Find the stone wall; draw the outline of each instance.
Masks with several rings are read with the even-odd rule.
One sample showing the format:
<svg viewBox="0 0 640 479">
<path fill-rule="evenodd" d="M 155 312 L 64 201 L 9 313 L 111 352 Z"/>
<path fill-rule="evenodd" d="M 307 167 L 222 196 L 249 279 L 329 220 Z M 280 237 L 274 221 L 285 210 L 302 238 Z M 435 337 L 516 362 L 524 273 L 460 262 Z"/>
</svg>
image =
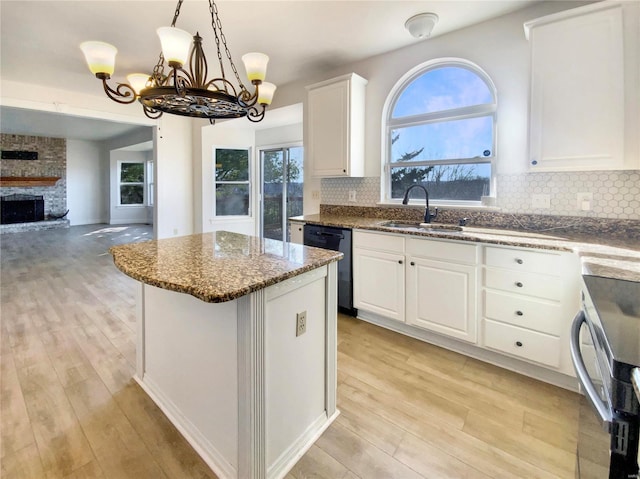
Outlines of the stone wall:
<svg viewBox="0 0 640 479">
<path fill-rule="evenodd" d="M 0 149 L 4 151 L 34 151 L 38 153 L 38 160 L 1 160 L 0 165 L 0 177 L 60 177 L 55 186 L 19 187 L 0 187 L 0 196 L 15 194 L 42 195 L 44 199 L 45 219 L 49 214 L 62 215 L 67 209 L 66 164 L 66 139 L 6 134 L 0 134 Z"/>
</svg>

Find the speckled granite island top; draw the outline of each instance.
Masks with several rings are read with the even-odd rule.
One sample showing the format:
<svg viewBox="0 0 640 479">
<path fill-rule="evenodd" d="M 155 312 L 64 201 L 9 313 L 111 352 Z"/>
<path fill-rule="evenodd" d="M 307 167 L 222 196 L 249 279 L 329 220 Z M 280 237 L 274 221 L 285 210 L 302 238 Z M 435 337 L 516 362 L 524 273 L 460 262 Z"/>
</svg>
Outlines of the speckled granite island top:
<svg viewBox="0 0 640 479">
<path fill-rule="evenodd" d="M 125 274 L 141 282 L 161 288 L 192 295 L 206 302 L 215 303 L 229 301 L 340 259 L 344 256 L 338 252 L 223 231 L 208 233 L 115 246 L 110 249 L 115 265 Z"/>
<path fill-rule="evenodd" d="M 360 229 L 441 239 L 475 242 L 508 246 L 572 252 L 580 256 L 584 274 L 640 282 L 640 238 L 633 235 L 622 238 L 610 238 L 605 235 L 599 235 L 596 230 L 593 234 L 575 233 L 569 228 L 560 228 L 547 231 L 538 231 L 465 226 L 462 231 L 443 229 L 434 229 L 429 231 L 407 230 L 400 230 L 382 226 L 387 221 L 380 218 L 357 217 L 327 214 L 314 214 L 291 218 L 291 220 L 322 225 Z"/>
</svg>

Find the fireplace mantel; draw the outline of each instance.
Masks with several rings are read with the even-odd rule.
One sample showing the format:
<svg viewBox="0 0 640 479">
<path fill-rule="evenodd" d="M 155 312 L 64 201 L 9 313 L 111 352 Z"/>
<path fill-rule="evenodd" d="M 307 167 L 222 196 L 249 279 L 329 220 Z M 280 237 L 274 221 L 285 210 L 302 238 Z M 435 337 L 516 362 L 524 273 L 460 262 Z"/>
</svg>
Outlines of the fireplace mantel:
<svg viewBox="0 0 640 479">
<path fill-rule="evenodd" d="M 0 177 L 0 186 L 5 187 L 22 187 L 45 186 L 55 186 L 56 182 L 61 178 L 59 177 L 34 177 Z"/>
</svg>

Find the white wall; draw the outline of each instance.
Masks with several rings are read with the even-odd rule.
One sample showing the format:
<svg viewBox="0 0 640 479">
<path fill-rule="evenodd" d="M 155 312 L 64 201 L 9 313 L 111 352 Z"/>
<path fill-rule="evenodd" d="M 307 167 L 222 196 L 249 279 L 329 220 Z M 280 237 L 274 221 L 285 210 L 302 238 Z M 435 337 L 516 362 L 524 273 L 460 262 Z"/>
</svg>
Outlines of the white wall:
<svg viewBox="0 0 640 479">
<path fill-rule="evenodd" d="M 155 135 L 155 176 L 156 192 L 154 218 L 154 227 L 155 237 L 159 239 L 174 236 L 180 236 L 192 234 L 194 230 L 193 205 L 193 168 L 192 127 L 191 118 L 164 114 L 159 121 L 160 125 L 157 129 Z"/>
<path fill-rule="evenodd" d="M 201 222 L 203 232 L 223 230 L 251 235 L 255 235 L 257 230 L 257 217 L 258 205 L 256 191 L 257 182 L 259 177 L 256 165 L 255 131 L 249 124 L 245 127 L 239 121 L 223 122 L 217 125 L 210 125 L 201 129 L 201 166 L 200 186 L 202 195 L 201 200 Z M 251 148 L 251 176 L 252 186 L 251 213 L 249 217 L 237 218 L 213 217 L 214 194 L 214 179 L 213 151 L 215 147 L 232 148 Z"/>
<path fill-rule="evenodd" d="M 102 223 L 107 221 L 106 213 L 109 195 L 105 188 L 108 169 L 101 154 L 102 146 L 99 142 L 68 139 L 67 144 L 67 206 L 69 210 L 68 218 L 71 225 L 78 225 Z"/>
<path fill-rule="evenodd" d="M 289 145 L 302 143 L 303 139 L 303 124 L 301 120 L 299 123 L 272 128 L 261 129 L 255 132 L 255 143 L 257 148 L 275 146 Z"/>
</svg>

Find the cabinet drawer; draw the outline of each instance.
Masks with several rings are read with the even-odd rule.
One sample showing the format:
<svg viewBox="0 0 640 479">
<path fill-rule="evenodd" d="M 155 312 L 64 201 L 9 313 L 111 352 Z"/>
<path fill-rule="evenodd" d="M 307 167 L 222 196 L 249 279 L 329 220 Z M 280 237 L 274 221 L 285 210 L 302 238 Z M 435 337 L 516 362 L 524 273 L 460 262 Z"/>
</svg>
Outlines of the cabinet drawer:
<svg viewBox="0 0 640 479">
<path fill-rule="evenodd" d="M 554 367 L 559 367 L 560 363 L 560 339 L 557 337 L 533 331 L 502 323 L 485 320 L 485 346 L 514 356 Z"/>
<path fill-rule="evenodd" d="M 559 303 L 552 303 L 539 301 L 523 296 L 506 294 L 488 289 L 485 293 L 485 317 L 494 320 L 558 336 L 561 334 L 566 318 L 562 318 L 562 309 Z"/>
<path fill-rule="evenodd" d="M 528 295 L 558 301 L 563 297 L 563 284 L 560 278 L 552 276 L 502 269 L 497 269 L 485 268 L 485 287 L 514 293 Z"/>
<path fill-rule="evenodd" d="M 559 276 L 562 272 L 563 265 L 561 261 L 562 255 L 558 254 L 491 247 L 485 247 L 485 265 L 492 267 L 505 268 L 521 271 L 546 274 L 547 275 Z"/>
<path fill-rule="evenodd" d="M 357 230 L 353 232 L 353 248 L 365 248 L 386 251 L 403 254 L 404 252 L 404 237 L 397 235 L 393 235 L 364 232 Z"/>
<path fill-rule="evenodd" d="M 459 242 L 434 241 L 433 240 L 409 238 L 407 241 L 407 254 L 410 255 L 431 258 L 442 261 L 450 261 L 460 263 L 477 264 L 477 245 Z"/>
</svg>

